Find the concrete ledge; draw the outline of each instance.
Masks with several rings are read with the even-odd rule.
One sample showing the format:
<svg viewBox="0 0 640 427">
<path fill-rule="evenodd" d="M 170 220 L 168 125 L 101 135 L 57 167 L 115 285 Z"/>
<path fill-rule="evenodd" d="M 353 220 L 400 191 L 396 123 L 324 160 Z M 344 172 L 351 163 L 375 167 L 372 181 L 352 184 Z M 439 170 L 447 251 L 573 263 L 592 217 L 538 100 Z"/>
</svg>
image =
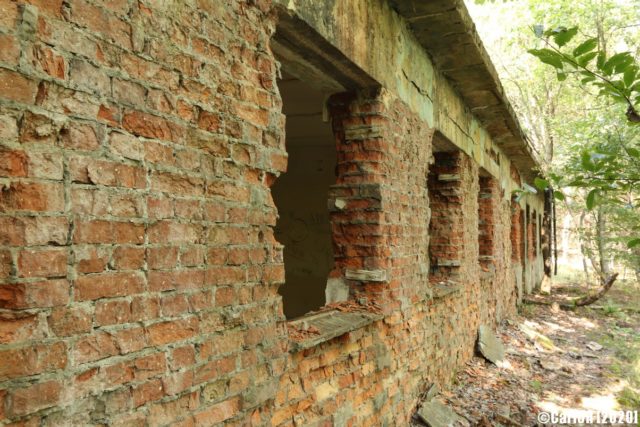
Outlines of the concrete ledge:
<svg viewBox="0 0 640 427">
<path fill-rule="evenodd" d="M 347 312 L 336 310 L 331 310 L 326 312 L 312 313 L 288 322 L 289 326 L 302 331 L 309 330 L 318 331 L 314 334 L 301 340 L 290 340 L 290 344 L 289 351 L 294 353 L 306 349 L 313 347 L 345 334 L 367 326 L 383 318 L 383 314 L 373 313 L 368 313 L 363 311 L 353 312 Z"/>
<path fill-rule="evenodd" d="M 418 41 L 431 56 L 436 66 L 452 84 L 469 108 L 491 135 L 494 140 L 510 158 L 524 177 L 531 181 L 537 174 L 537 164 L 533 150 L 529 144 L 517 120 L 515 113 L 506 96 L 496 70 L 477 32 L 474 24 L 462 0 L 389 0 L 392 7 L 407 20 Z"/>
</svg>

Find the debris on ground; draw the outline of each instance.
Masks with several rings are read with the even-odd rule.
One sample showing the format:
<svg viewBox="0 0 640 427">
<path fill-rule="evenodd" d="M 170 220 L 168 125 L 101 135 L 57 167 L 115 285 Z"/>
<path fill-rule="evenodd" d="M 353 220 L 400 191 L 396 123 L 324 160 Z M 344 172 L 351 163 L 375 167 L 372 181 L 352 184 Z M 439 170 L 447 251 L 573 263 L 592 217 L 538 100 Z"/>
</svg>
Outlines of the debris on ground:
<svg viewBox="0 0 640 427">
<path fill-rule="evenodd" d="M 303 324 L 293 324 L 289 321 L 287 324 L 288 333 L 291 340 L 298 341 L 302 341 L 311 337 L 319 335 L 320 331 L 316 327 L 312 326 L 306 326 Z"/>
<path fill-rule="evenodd" d="M 499 366 L 504 360 L 505 354 L 504 346 L 489 327 L 485 325 L 480 325 L 478 333 L 478 348 L 480 352 L 486 359 Z"/>
<path fill-rule="evenodd" d="M 468 425 L 465 421 L 450 408 L 443 404 L 437 401 L 432 401 L 424 403 L 417 413 L 420 420 L 430 427 L 448 427 Z"/>
<path fill-rule="evenodd" d="M 593 341 L 592 341 L 588 343 L 587 343 L 586 347 L 591 350 L 594 351 L 598 351 L 603 349 L 603 346 Z"/>
<path fill-rule="evenodd" d="M 569 413 L 602 411 L 637 410 L 640 404 L 640 395 L 637 388 L 640 383 L 640 376 L 635 367 L 640 365 L 640 314 L 623 308 L 617 309 L 614 303 L 608 303 L 607 308 L 595 307 L 581 307 L 574 310 L 554 310 L 554 300 L 570 299 L 572 295 L 565 295 L 555 288 L 548 304 L 522 305 L 520 315 L 502 323 L 495 332 L 489 329 L 480 328 L 478 348 L 486 350 L 493 344 L 486 345 L 494 339 L 504 347 L 504 366 L 497 366 L 490 361 L 494 356 L 474 357 L 455 376 L 454 384 L 434 398 L 433 393 L 427 393 L 412 426 L 422 426 L 433 408 L 442 406 L 460 417 L 456 425 L 493 427 L 504 426 L 533 426 L 538 425 L 537 415 L 541 412 Z M 636 302 L 632 295 L 640 295 L 636 290 L 622 294 L 622 289 L 611 291 L 626 305 Z M 578 288 L 572 292 L 583 292 Z"/>
</svg>

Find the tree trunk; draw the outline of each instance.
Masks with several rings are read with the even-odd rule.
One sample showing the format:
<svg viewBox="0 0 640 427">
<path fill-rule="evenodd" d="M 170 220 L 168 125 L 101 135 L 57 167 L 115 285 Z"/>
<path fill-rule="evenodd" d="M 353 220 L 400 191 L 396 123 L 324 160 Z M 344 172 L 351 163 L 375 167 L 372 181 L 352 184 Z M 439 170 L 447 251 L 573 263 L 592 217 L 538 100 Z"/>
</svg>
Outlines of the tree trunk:
<svg viewBox="0 0 640 427">
<path fill-rule="evenodd" d="M 610 265 L 606 245 L 606 215 L 602 206 L 600 206 L 596 215 L 597 227 L 597 234 L 596 234 L 598 254 L 598 262 L 601 278 L 608 277 L 610 272 Z"/>
<path fill-rule="evenodd" d="M 584 228 L 584 220 L 586 216 L 586 211 L 583 211 L 580 216 L 578 234 L 579 232 L 580 245 L 580 249 L 582 256 L 583 272 L 584 270 L 585 280 L 586 286 L 588 287 L 590 282 L 590 278 L 587 261 L 587 252 L 584 239 L 582 232 Z"/>
</svg>

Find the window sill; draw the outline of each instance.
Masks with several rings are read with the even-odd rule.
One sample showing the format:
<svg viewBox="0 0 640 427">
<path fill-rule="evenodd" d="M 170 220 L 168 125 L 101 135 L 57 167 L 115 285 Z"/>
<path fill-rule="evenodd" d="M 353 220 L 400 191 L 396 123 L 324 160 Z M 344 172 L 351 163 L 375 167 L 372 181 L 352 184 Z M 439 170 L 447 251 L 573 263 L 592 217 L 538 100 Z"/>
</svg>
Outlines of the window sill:
<svg viewBox="0 0 640 427">
<path fill-rule="evenodd" d="M 330 310 L 317 313 L 312 313 L 287 322 L 290 329 L 301 332 L 299 337 L 294 338 L 290 337 L 290 342 L 289 351 L 294 353 L 317 346 L 332 339 L 364 327 L 369 325 L 383 318 L 383 314 L 360 311 L 347 312 L 349 311 Z"/>
</svg>

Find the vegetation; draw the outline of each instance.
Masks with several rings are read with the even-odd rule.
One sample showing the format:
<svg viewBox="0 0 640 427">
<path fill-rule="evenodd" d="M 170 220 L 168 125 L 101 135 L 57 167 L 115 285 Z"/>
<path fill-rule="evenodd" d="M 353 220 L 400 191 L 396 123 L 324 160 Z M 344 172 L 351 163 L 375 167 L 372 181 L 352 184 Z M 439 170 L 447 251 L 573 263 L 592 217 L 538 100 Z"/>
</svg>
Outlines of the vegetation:
<svg viewBox="0 0 640 427">
<path fill-rule="evenodd" d="M 577 238 L 587 278 L 608 276 L 615 269 L 631 269 L 640 278 L 640 68 L 638 60 L 640 49 L 640 2 L 636 0 L 588 0 L 577 2 L 565 0 L 516 0 L 508 2 L 479 2 L 469 5 L 501 75 L 507 92 L 542 164 L 541 169 L 546 179 L 536 181 L 536 189 L 531 188 L 525 191 L 540 191 L 552 185 L 560 208 L 559 215 L 571 218 L 572 231 Z M 495 21 L 506 23 L 499 36 L 483 34 L 483 27 L 501 28 Z"/>
</svg>

